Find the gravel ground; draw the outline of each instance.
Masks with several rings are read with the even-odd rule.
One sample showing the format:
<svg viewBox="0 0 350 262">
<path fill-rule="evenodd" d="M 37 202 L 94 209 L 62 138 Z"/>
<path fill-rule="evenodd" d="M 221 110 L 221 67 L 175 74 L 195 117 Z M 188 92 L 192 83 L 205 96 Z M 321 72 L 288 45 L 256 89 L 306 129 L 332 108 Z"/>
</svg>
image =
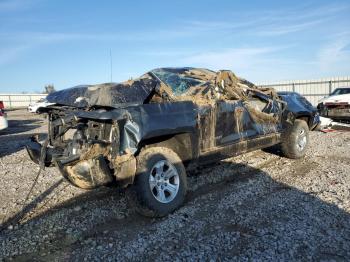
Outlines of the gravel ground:
<svg viewBox="0 0 350 262">
<path fill-rule="evenodd" d="M 280 157 L 278 150 L 258 151 L 223 161 L 214 166 L 205 167 L 189 177 L 189 193 L 185 205 L 172 214 L 162 219 L 152 219 L 139 216 L 128 204 L 125 191 L 109 188 L 87 191 L 73 187 L 63 180 L 55 168 L 48 168 L 40 175 L 39 180 L 27 202 L 23 203 L 39 168 L 30 161 L 23 147 L 26 139 L 34 133 L 43 137 L 46 130 L 44 118 L 36 115 L 31 115 L 23 111 L 9 112 L 10 129 L 0 132 L 0 219 L 2 226 L 0 233 L 0 260 L 36 261 L 111 260 L 161 261 L 166 260 L 281 260 L 350 261 L 350 132 L 321 133 L 313 131 L 310 136 L 311 144 L 306 157 L 301 160 L 292 160 Z"/>
</svg>

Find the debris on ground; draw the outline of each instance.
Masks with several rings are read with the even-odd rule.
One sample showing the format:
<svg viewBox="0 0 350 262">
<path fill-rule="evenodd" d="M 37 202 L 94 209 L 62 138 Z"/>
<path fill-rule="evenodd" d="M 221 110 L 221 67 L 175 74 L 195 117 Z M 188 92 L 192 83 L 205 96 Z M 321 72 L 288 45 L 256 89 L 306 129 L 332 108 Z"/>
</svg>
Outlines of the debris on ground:
<svg viewBox="0 0 350 262">
<path fill-rule="evenodd" d="M 320 131 L 325 133 L 337 131 L 336 130 L 346 131 L 350 131 L 350 124 L 333 121 L 332 119 L 324 117 L 320 117 L 321 122 L 320 125 Z"/>
<path fill-rule="evenodd" d="M 278 149 L 251 152 L 245 155 L 228 159 L 214 165 L 202 168 L 189 176 L 188 187 L 190 192 L 185 205 L 167 217 L 160 219 L 151 219 L 140 216 L 128 205 L 126 192 L 109 188 L 87 191 L 71 186 L 63 180 L 56 168 L 46 168 L 43 172 L 21 219 L 16 221 L 10 220 L 22 209 L 22 204 L 38 170 L 38 166 L 31 161 L 23 148 L 25 141 L 34 134 L 38 134 L 41 140 L 48 127 L 39 115 L 30 115 L 24 111 L 9 112 L 10 129 L 0 132 L 0 168 L 1 172 L 0 195 L 0 219 L 2 226 L 7 221 L 11 221 L 0 233 L 0 261 L 51 261 L 64 260 L 75 261 L 176 260 L 228 260 L 251 261 L 255 260 L 314 261 L 350 261 L 350 160 L 349 156 L 350 132 L 343 132 L 323 134 L 319 132 L 310 132 L 310 147 L 304 159 L 292 160 L 279 156 Z"/>
</svg>

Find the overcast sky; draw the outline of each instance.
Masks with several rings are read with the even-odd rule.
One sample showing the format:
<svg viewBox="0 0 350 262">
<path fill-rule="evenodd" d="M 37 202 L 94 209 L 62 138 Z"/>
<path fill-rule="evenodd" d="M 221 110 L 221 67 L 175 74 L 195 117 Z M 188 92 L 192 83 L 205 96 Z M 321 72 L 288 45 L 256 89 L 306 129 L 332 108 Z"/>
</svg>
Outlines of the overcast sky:
<svg viewBox="0 0 350 262">
<path fill-rule="evenodd" d="M 254 82 L 296 79 L 307 79 L 350 75 L 350 1 L 221 1 L 217 0 L 185 1 L 125 1 L 11 0 L 0 0 L 0 93 L 15 92 L 40 92 L 46 84 L 54 84 L 57 90 L 80 84 L 92 84 L 110 81 L 110 49 L 112 53 L 113 67 L 112 74 L 114 82 L 138 76 L 151 69 L 159 67 L 193 66 L 214 69 L 231 69 L 238 75 Z"/>
</svg>

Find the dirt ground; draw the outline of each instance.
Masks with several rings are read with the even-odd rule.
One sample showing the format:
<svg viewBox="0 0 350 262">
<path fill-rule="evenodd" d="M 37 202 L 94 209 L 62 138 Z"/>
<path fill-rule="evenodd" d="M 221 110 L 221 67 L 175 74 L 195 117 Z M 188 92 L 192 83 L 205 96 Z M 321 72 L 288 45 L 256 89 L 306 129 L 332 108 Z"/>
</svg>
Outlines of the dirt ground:
<svg viewBox="0 0 350 262">
<path fill-rule="evenodd" d="M 155 260 L 283 260 L 350 261 L 350 132 L 337 132 L 331 133 L 311 132 L 310 145 L 306 158 L 299 160 L 292 160 L 281 157 L 277 149 L 258 151 L 222 161 L 213 166 L 204 167 L 189 176 L 189 193 L 184 206 L 165 218 L 151 219 L 139 216 L 127 202 L 127 192 L 113 188 L 88 191 L 73 187 L 63 180 L 56 168 L 47 168 L 41 175 L 28 200 L 24 202 L 39 168 L 31 162 L 23 147 L 33 133 L 45 138 L 46 124 L 44 117 L 18 110 L 9 112 L 9 129 L 0 132 L 0 260 L 29 261 L 99 261 L 132 260 L 136 261 Z"/>
</svg>

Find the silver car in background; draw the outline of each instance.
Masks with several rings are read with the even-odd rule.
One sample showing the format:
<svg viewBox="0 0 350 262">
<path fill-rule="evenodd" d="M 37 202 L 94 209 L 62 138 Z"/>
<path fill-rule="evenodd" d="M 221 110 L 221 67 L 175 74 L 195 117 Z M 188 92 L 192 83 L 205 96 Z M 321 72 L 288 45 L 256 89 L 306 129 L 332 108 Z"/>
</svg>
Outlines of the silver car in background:
<svg viewBox="0 0 350 262">
<path fill-rule="evenodd" d="M 40 108 L 44 108 L 50 105 L 53 105 L 53 103 L 49 103 L 46 99 L 47 98 L 43 98 L 41 99 L 36 102 L 30 103 L 27 109 L 28 112 L 34 113 L 38 113 L 38 111 Z"/>
</svg>

